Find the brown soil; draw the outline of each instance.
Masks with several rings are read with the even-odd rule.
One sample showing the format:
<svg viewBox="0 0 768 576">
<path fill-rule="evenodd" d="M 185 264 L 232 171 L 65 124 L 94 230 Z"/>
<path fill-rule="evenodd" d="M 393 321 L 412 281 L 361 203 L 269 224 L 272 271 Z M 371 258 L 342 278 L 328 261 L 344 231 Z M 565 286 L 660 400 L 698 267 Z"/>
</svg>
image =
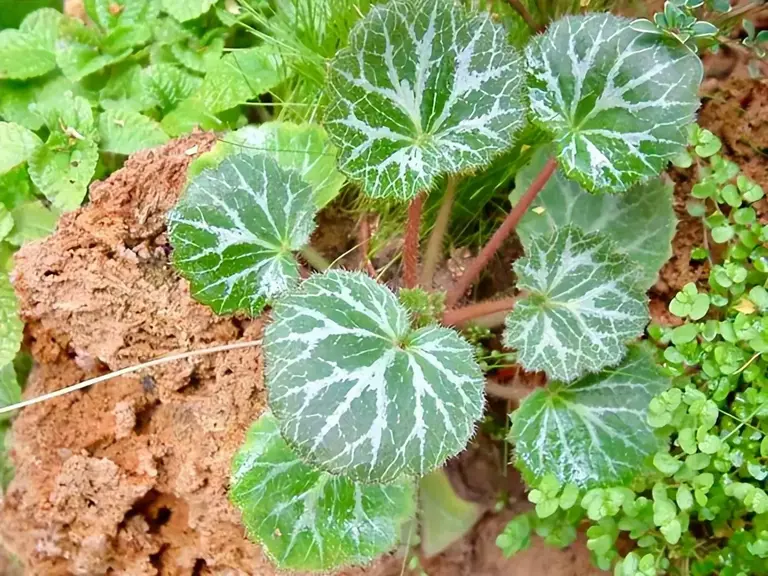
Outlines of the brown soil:
<svg viewBox="0 0 768 576">
<path fill-rule="evenodd" d="M 137 375 L 128 376 L 24 410 L 14 424 L 16 476 L 2 504 L 0 534 L 6 545 L 27 564 L 29 574 L 271 574 L 258 549 L 246 542 L 238 517 L 226 500 L 229 462 L 249 423 L 264 409 L 260 354 L 255 348 L 171 364 Z M 33 397 L 102 373 L 132 365 L 165 353 L 260 337 L 261 321 L 218 317 L 190 299 L 187 286 L 169 267 L 163 219 L 184 183 L 193 145 L 202 153 L 212 145 L 213 136 L 199 133 L 160 149 L 139 153 L 107 181 L 92 185 L 90 205 L 62 218 L 55 236 L 27 246 L 18 254 L 15 284 L 26 324 L 26 340 L 37 362 L 25 396 Z"/>
</svg>

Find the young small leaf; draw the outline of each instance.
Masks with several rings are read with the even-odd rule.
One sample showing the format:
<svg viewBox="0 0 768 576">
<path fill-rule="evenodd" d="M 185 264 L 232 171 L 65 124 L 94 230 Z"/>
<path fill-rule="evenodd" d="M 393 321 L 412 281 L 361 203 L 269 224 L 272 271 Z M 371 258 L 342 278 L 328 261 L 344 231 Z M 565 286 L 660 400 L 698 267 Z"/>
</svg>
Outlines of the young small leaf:
<svg viewBox="0 0 768 576">
<path fill-rule="evenodd" d="M 0 149 L 0 174 L 5 174 L 20 164 L 28 160 L 33 153 L 42 143 L 39 137 L 33 132 L 17 124 L 5 122 L 0 122 L 0 141 L 3 145 Z"/>
<path fill-rule="evenodd" d="M 168 137 L 155 120 L 141 114 L 127 110 L 114 109 L 103 112 L 98 119 L 98 128 L 100 136 L 100 149 L 107 152 L 128 155 L 142 149 L 155 147 L 166 142 Z"/>
<path fill-rule="evenodd" d="M 411 329 L 408 315 L 393 293 L 364 274 L 334 270 L 307 280 L 297 289 L 279 300 L 273 308 L 273 321 L 265 333 L 266 380 L 271 408 L 280 421 L 285 437 L 300 454 L 325 469 L 363 481 L 391 481 L 404 473 L 424 475 L 464 448 L 483 410 L 483 377 L 470 345 L 453 330 L 433 325 L 416 330 Z"/>
<path fill-rule="evenodd" d="M 440 174 L 463 171 L 488 164 L 495 155 L 512 146 L 515 133 L 524 123 L 525 111 L 522 75 L 518 53 L 507 43 L 505 29 L 483 12 L 475 14 L 448 0 L 392 0 L 384 6 L 375 6 L 351 33 L 349 47 L 339 52 L 330 64 L 327 87 L 330 105 L 325 118 L 325 126 L 340 151 L 340 168 L 352 179 L 360 182 L 365 193 L 374 197 L 412 198 L 420 191 L 431 188 Z"/>
<path fill-rule="evenodd" d="M 242 446 L 234 457 L 230 499 L 241 512 L 249 536 L 263 545 L 267 554 L 281 570 L 326 571 L 350 564 L 364 564 L 397 545 L 401 523 L 413 516 L 415 509 L 415 491 L 412 479 L 401 478 L 389 485 L 364 484 L 312 468 L 301 460 L 281 436 L 276 418 L 267 412 L 253 423 Z"/>
<path fill-rule="evenodd" d="M 528 371 L 545 371 L 550 378 L 567 381 L 620 362 L 626 352 L 625 343 L 641 335 L 648 320 L 648 310 L 644 291 L 636 286 L 637 269 L 627 257 L 615 252 L 613 242 L 595 232 L 586 234 L 577 228 L 568 226 L 560 229 L 552 237 L 536 236 L 530 238 L 526 257 L 520 259 L 513 265 L 518 277 L 518 287 L 527 293 L 507 316 L 504 337 L 505 345 L 518 351 L 520 364 Z"/>
<path fill-rule="evenodd" d="M 673 187 L 660 179 L 653 179 L 646 183 L 637 185 L 626 193 L 612 194 L 590 194 L 575 181 L 567 179 L 559 168 L 535 199 L 532 210 L 528 210 L 516 229 L 524 247 L 528 246 L 535 235 L 550 235 L 558 228 L 570 224 L 580 227 L 585 232 L 599 231 L 615 242 L 618 249 L 626 254 L 641 267 L 640 283 L 647 288 L 656 282 L 659 269 L 672 255 L 671 242 L 675 232 L 676 219 L 673 204 Z M 529 164 L 518 173 L 515 182 L 515 190 L 510 197 L 514 203 L 529 186 L 546 162 L 548 150 L 542 147 L 535 155 Z"/>
<path fill-rule="evenodd" d="M 18 304 L 14 290 L 9 278 L 6 273 L 0 273 L 0 366 L 4 366 L 13 360 L 20 348 L 22 338 L 23 324 L 19 318 L 19 313 Z"/>
<path fill-rule="evenodd" d="M 660 374 L 649 351 L 634 345 L 621 365 L 567 384 L 557 381 L 550 382 L 546 388 L 536 390 L 524 400 L 514 417 L 509 439 L 516 446 L 517 464 L 531 484 L 551 473 L 562 483 L 571 483 L 583 488 L 626 484 L 644 469 L 644 459 L 658 450 L 660 442 L 646 422 L 648 406 L 653 397 L 669 387 L 670 381 Z"/>
<path fill-rule="evenodd" d="M 193 295 L 199 301 L 212 307 L 217 314 L 224 314 L 244 310 L 253 315 L 259 314 L 267 302 L 281 294 L 297 282 L 299 276 L 298 265 L 292 253 L 302 248 L 308 241 L 314 226 L 315 207 L 311 200 L 312 188 L 304 182 L 297 171 L 284 169 L 271 156 L 239 154 L 226 159 L 215 169 L 205 171 L 193 180 L 168 218 L 169 237 L 174 248 L 173 261 L 177 269 L 190 281 Z"/>
<path fill-rule="evenodd" d="M 681 152 L 687 140 L 683 128 L 692 121 L 699 102 L 697 92 L 703 74 L 700 59 L 686 48 L 661 41 L 657 36 L 633 30 L 626 19 L 609 14 L 591 14 L 583 16 L 570 16 L 557 21 L 531 43 L 526 50 L 532 117 L 534 122 L 554 136 L 560 164 L 567 176 L 576 180 L 590 191 L 604 190 L 621 191 L 646 178 L 660 173 L 668 161 Z"/>
<path fill-rule="evenodd" d="M 319 209 L 330 202 L 339 192 L 345 181 L 344 177 L 336 168 L 337 149 L 329 140 L 324 130 L 319 126 L 312 124 L 295 124 L 288 122 L 269 122 L 257 125 L 250 125 L 230 133 L 217 143 L 211 151 L 202 155 L 189 166 L 189 176 L 194 176 L 207 167 L 215 167 L 226 157 L 235 153 L 272 155 L 282 167 L 297 169 L 305 181 L 312 186 L 315 203 Z"/>
</svg>

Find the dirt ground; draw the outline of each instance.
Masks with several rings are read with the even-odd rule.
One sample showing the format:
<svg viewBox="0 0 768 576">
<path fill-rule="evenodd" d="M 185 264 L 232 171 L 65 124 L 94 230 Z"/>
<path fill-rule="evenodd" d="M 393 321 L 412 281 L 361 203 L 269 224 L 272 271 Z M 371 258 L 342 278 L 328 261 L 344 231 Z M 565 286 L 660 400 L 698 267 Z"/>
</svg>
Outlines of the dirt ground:
<svg viewBox="0 0 768 576">
<path fill-rule="evenodd" d="M 230 460 L 250 422 L 265 408 L 260 349 L 252 348 L 177 363 L 119 379 L 24 410 L 14 423 L 16 477 L 0 505 L 0 541 L 24 563 L 28 575 L 271 575 L 275 573 L 257 547 L 246 540 L 236 511 L 226 500 Z M 53 237 L 27 246 L 18 254 L 15 283 L 26 325 L 26 342 L 37 363 L 24 396 L 31 397 L 170 352 L 259 338 L 263 322 L 240 317 L 219 318 L 190 298 L 187 284 L 170 269 L 163 219 L 184 185 L 187 163 L 212 145 L 213 135 L 197 134 L 136 155 L 106 181 L 92 185 L 89 205 L 64 217 Z M 493 541 L 512 514 L 526 507 L 522 486 L 513 469 L 502 475 L 497 447 L 480 436 L 468 452 L 449 464 L 450 475 L 459 493 L 490 510 L 469 534 L 438 557 L 421 562 L 429 576 L 587 576 L 594 573 L 583 540 L 561 552 L 536 542 L 534 548 L 510 560 L 504 559 Z M 723 73 L 719 68 L 705 86 L 701 122 L 723 138 L 727 154 L 740 163 L 745 171 L 768 190 L 768 84 L 747 78 L 733 67 Z M 652 292 L 653 312 L 657 320 L 670 321 L 665 303 L 685 282 L 706 279 L 706 265 L 690 262 L 690 250 L 704 241 L 701 224 L 686 215 L 683 201 L 690 187 L 689 173 L 675 171 L 680 222 L 673 255 Z M 345 575 L 399 576 L 404 560 L 395 554 L 368 568 L 349 571 Z M 501 489 L 508 491 L 512 509 L 499 515 L 489 512 Z M 0 560 L 0 574 L 12 574 L 15 569 Z"/>
</svg>

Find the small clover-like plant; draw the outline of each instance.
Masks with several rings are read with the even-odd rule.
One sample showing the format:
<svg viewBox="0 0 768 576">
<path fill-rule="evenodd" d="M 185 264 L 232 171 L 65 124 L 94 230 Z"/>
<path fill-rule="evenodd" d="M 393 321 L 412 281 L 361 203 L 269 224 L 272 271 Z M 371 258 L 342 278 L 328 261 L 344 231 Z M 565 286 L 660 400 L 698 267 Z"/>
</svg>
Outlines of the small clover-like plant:
<svg viewBox="0 0 768 576">
<path fill-rule="evenodd" d="M 588 544 L 603 568 L 614 562 L 619 509 L 647 516 L 649 508 L 626 487 L 638 474 L 647 473 L 661 445 L 653 423 L 666 422 L 670 404 L 652 400 L 669 389 L 669 376 L 659 371 L 650 350 L 636 343 L 648 321 L 646 294 L 669 255 L 675 224 L 670 185 L 658 177 L 670 160 L 683 158 L 702 73 L 699 60 L 686 46 L 629 26 L 629 21 L 609 14 L 570 15 L 552 24 L 520 53 L 493 16 L 447 0 L 394 0 L 374 7 L 352 28 L 348 43 L 328 63 L 321 125 L 279 122 L 237 130 L 190 168 L 191 182 L 168 219 L 174 265 L 190 283 L 193 296 L 219 313 L 259 314 L 269 306 L 271 320 L 264 333 L 265 380 L 270 410 L 254 423 L 233 464 L 231 495 L 249 531 L 281 569 L 327 571 L 342 565 L 365 563 L 396 545 L 401 524 L 414 516 L 414 482 L 465 449 L 484 410 L 484 374 L 474 346 L 454 328 L 480 315 L 508 311 L 503 340 L 523 369 L 543 371 L 551 381 L 525 398 L 514 415 L 509 438 L 539 514 L 513 523 L 499 540 L 508 553 L 526 548 L 533 530 L 554 545 L 569 546 L 584 515 L 596 518 Z M 514 205 L 493 237 L 445 293 L 433 289 L 434 266 L 418 280 L 419 232 L 424 197 L 444 182 L 446 187 L 424 261 L 439 259 L 459 180 L 484 169 L 497 156 L 514 148 L 527 119 L 540 129 L 529 164 L 517 173 Z M 333 269 L 310 246 L 316 213 L 337 195 L 346 180 L 349 193 L 409 202 L 399 294 L 379 281 L 366 252 L 360 265 L 369 272 Z M 501 245 L 517 226 L 525 254 L 515 264 L 518 296 L 461 307 L 462 299 Z M 625 572 L 648 572 L 646 556 L 630 556 L 620 565 Z M 685 521 L 667 513 L 659 529 L 672 535 Z M 716 441 L 704 434 L 695 440 L 711 451 Z M 364 252 L 369 221 L 360 219 Z M 736 269 L 720 274 L 739 283 Z M 680 306 L 692 313 L 696 297 Z"/>
</svg>

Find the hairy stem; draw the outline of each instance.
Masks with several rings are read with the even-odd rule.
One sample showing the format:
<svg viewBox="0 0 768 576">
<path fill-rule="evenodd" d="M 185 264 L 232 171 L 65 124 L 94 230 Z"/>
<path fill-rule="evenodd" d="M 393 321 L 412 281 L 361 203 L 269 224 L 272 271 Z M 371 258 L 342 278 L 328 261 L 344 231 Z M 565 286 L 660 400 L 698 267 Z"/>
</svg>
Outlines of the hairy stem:
<svg viewBox="0 0 768 576">
<path fill-rule="evenodd" d="M 424 192 L 421 192 L 412 200 L 409 206 L 405 235 L 403 256 L 404 270 L 403 280 L 405 288 L 413 288 L 417 285 L 418 279 L 419 239 L 419 232 L 424 196 Z"/>
<path fill-rule="evenodd" d="M 361 256 L 360 267 L 365 269 L 371 278 L 375 278 L 376 274 L 375 270 L 368 256 L 371 235 L 370 226 L 367 212 L 361 218 L 358 230 L 358 243 L 360 247 Z"/>
<path fill-rule="evenodd" d="M 315 269 L 319 271 L 325 271 L 331 267 L 331 263 L 315 249 L 308 245 L 300 250 L 303 258 Z"/>
<path fill-rule="evenodd" d="M 464 324 L 474 319 L 500 313 L 506 313 L 514 307 L 517 297 L 508 297 L 500 299 L 484 301 L 463 307 L 447 310 L 443 316 L 442 323 L 447 326 L 456 326 Z"/>
<path fill-rule="evenodd" d="M 521 0 L 507 0 L 509 4 L 523 19 L 528 26 L 534 33 L 540 32 L 544 29 L 541 25 L 537 24 L 526 7 L 522 4 Z"/>
<path fill-rule="evenodd" d="M 446 300 L 446 306 L 450 308 L 456 305 L 468 289 L 475 281 L 494 255 L 514 230 L 520 220 L 556 169 L 557 165 L 554 158 L 550 158 L 519 201 L 508 214 L 504 221 L 484 247 L 449 291 Z"/>
<path fill-rule="evenodd" d="M 518 403 L 534 391 L 531 388 L 522 383 L 513 380 L 509 385 L 503 385 L 490 378 L 486 378 L 485 389 L 487 395 L 503 399 L 514 401 Z"/>
<path fill-rule="evenodd" d="M 87 380 L 71 386 L 24 401 L 0 408 L 0 414 L 9 412 L 68 394 L 75 391 L 84 389 L 93 385 L 128 374 L 171 362 L 205 355 L 258 346 L 262 345 L 262 339 L 257 340 L 240 342 L 174 354 L 122 369 L 111 373 Z"/>
<path fill-rule="evenodd" d="M 449 176 L 445 194 L 426 248 L 421 278 L 421 283 L 424 288 L 429 289 L 432 285 L 432 281 L 442 252 L 443 242 L 448 226 L 455 198 L 458 180 L 455 176 Z"/>
</svg>

